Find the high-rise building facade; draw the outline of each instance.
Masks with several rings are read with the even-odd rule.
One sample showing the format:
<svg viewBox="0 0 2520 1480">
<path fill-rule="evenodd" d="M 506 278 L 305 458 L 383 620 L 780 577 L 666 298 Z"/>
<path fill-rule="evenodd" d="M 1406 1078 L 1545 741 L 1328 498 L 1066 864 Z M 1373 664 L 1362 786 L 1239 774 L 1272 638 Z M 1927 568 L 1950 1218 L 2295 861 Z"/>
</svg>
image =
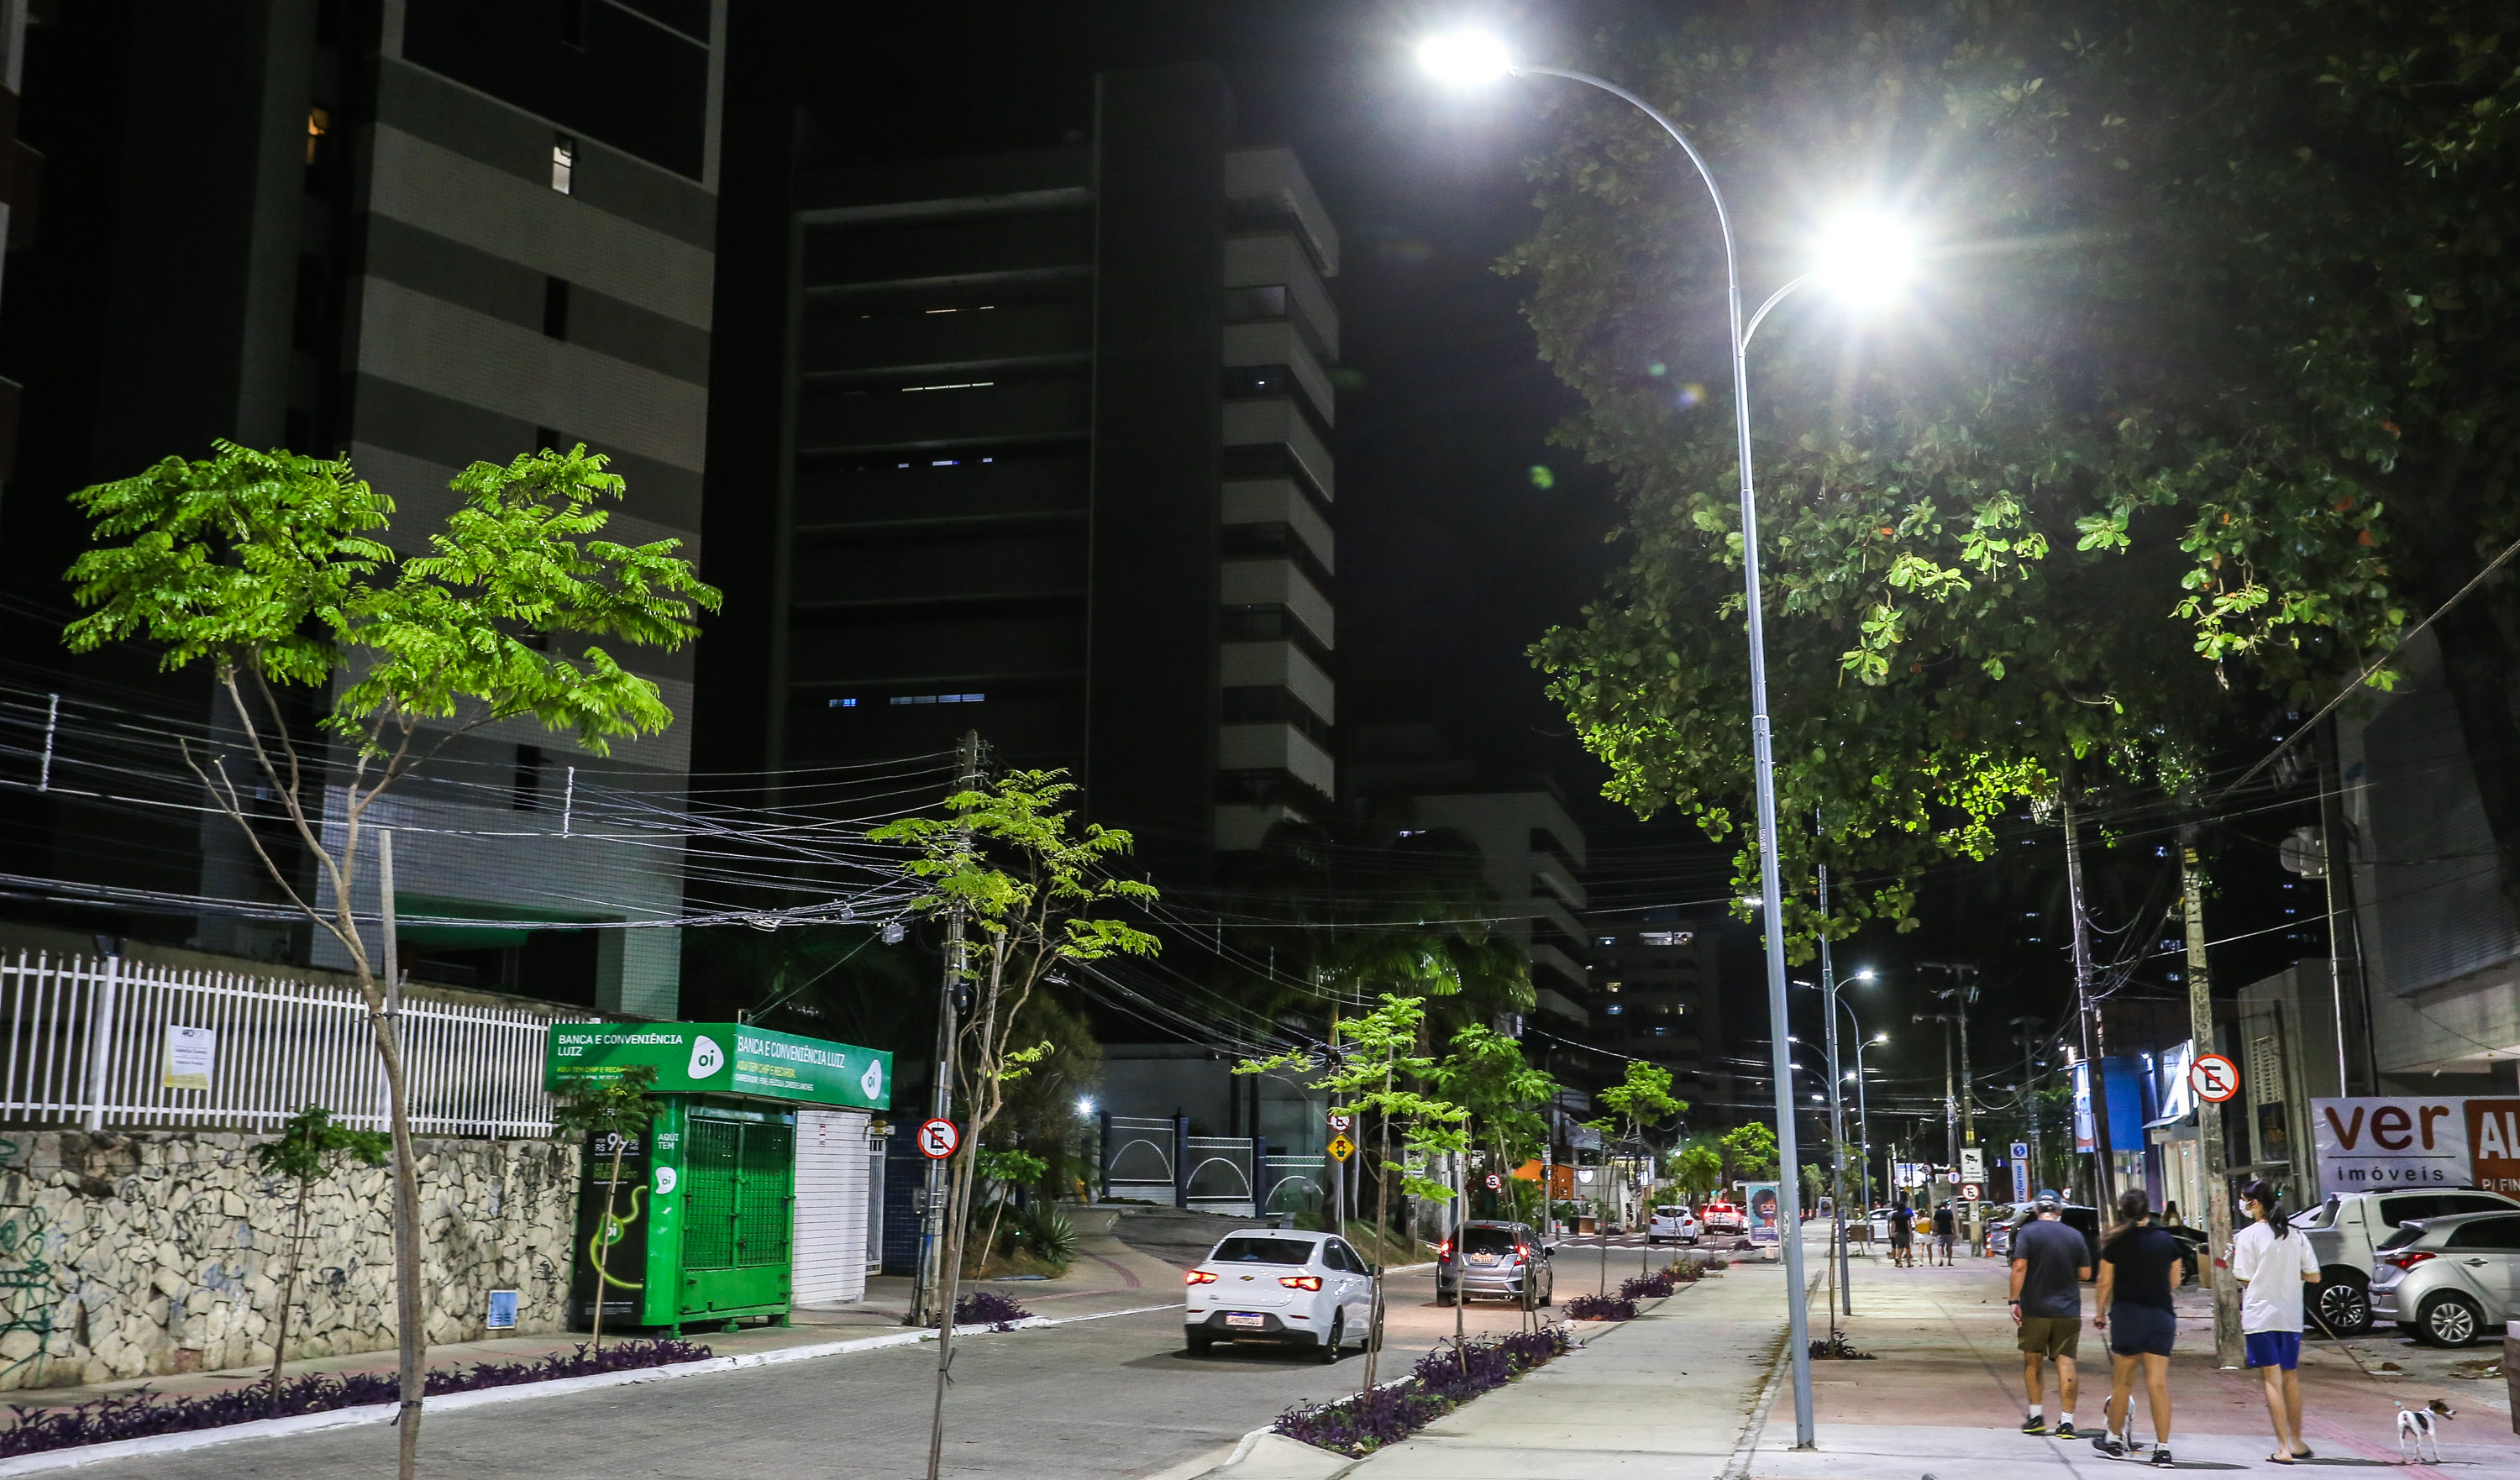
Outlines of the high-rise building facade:
<svg viewBox="0 0 2520 1480">
<path fill-rule="evenodd" d="M 1655 1062 L 1672 1071 L 1677 1096 L 1698 1104 L 1720 1102 L 1729 1098 L 1728 1046 L 1722 1029 L 1718 972 L 1720 918 L 1686 915 L 1674 909 L 1651 909 L 1639 914 L 1594 917 L 1590 922 L 1591 1020 L 1589 1041 L 1613 1053 Z"/>
<path fill-rule="evenodd" d="M 27 387 L 27 437 L 0 534 L 26 570 L 58 572 L 86 539 L 64 495 L 172 456 L 206 457 L 214 438 L 345 456 L 397 505 L 390 543 L 419 552 L 456 504 L 447 483 L 466 465 L 584 441 L 627 480 L 608 534 L 633 543 L 676 537 L 697 557 L 707 424 L 725 0 L 272 0 L 259 6 L 61 7 L 32 32 L 25 134 L 47 156 L 46 230 L 11 271 L 0 371 Z M 679 913 L 679 852 L 551 834 L 572 796 L 627 787 L 670 806 L 688 770 L 693 656 L 625 650 L 613 655 L 659 686 L 678 722 L 664 735 L 598 758 L 527 720 L 461 737 L 375 822 L 396 827 L 405 962 L 423 976 L 659 1015 L 673 1012 L 680 956 L 674 930 L 637 927 Z M 276 895 L 229 821 L 212 815 L 186 840 L 90 800 L 46 798 L 17 808 L 7 827 L 53 875 L 242 899 Z M 30 590 L 11 683 L 234 731 L 199 675 L 161 682 L 136 652 L 71 660 L 58 649 L 65 592 Z M 192 942 L 212 950 L 338 964 L 308 933 L 209 913 L 188 922 Z M 130 919 L 135 932 L 169 928 L 163 915 Z"/>
<path fill-rule="evenodd" d="M 1325 816 L 1334 794 L 1332 365 L 1339 326 L 1326 284 L 1338 270 L 1338 236 L 1290 151 L 1236 145 L 1230 97 L 1214 68 L 1187 67 L 1109 73 L 1098 80 L 1093 137 L 1047 149 L 879 166 L 799 170 L 784 247 L 789 331 L 779 356 L 775 459 L 720 470 L 710 514 L 731 590 L 730 619 L 702 657 L 711 750 L 721 766 L 780 772 L 941 752 L 977 730 L 1002 767 L 1065 767 L 1083 784 L 1089 816 L 1135 831 L 1143 864 L 1163 877 L 1202 878 L 1215 852 L 1250 849 L 1279 819 Z"/>
</svg>

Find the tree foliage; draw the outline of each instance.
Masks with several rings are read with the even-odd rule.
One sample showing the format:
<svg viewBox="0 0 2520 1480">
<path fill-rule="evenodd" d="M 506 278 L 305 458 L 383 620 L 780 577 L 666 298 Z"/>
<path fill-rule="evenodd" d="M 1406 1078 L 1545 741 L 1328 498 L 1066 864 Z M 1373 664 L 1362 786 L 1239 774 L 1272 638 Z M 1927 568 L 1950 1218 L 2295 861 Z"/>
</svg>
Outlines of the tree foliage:
<svg viewBox="0 0 2520 1480">
<path fill-rule="evenodd" d="M 2322 698 L 2520 531 L 2512 467 L 2520 445 L 2520 281 L 2505 254 L 2520 238 L 2520 13 L 2378 0 L 2260 0 L 2204 8 L 2142 0 L 1896 0 L 1856 15 L 1806 0 L 1733 0 L 1602 33 L 1596 65 L 1669 112 L 1709 156 L 1739 226 L 1752 302 L 1804 268 L 1802 249 L 1833 205 L 1869 199 L 1929 224 L 1927 283 L 1893 316 L 1860 324 L 1812 294 L 1781 309 L 1751 346 L 1751 376 L 1780 813 L 1827 817 L 1822 839 L 1785 830 L 1790 875 L 1816 859 L 1878 885 L 1843 891 L 1832 934 L 1874 916 L 1912 924 L 1912 877 L 1933 862 L 1985 856 L 1996 813 L 2100 775 L 2159 792 L 2194 787 L 2216 748 L 2273 709 Z M 1536 165 L 1543 221 L 1506 267 L 1528 278 L 1542 351 L 1587 402 L 1562 436 L 1618 474 L 1630 500 L 1626 561 L 1603 601 L 1533 650 L 1589 744 L 1613 770 L 1608 793 L 1646 815 L 1673 806 L 1723 837 L 1750 789 L 1736 471 L 1720 313 L 1723 262 L 1705 194 L 1664 136 L 1630 107 L 1577 89 L 1561 93 L 1562 145 Z M 2509 603 L 2440 630 L 2477 754 L 2515 750 Z M 2504 849 L 2520 836 L 2520 781 L 2491 783 Z M 1787 901 L 1799 951 L 1814 927 L 1808 902 Z"/>
<path fill-rule="evenodd" d="M 1718 1143 L 1732 1180 L 1758 1180 L 1775 1176 L 1779 1162 L 1778 1144 L 1774 1129 L 1763 1123 L 1751 1122 L 1726 1132 Z"/>
<path fill-rule="evenodd" d="M 1723 1184 L 1724 1150 L 1713 1138 L 1701 1133 L 1688 1136 L 1670 1154 L 1667 1162 L 1670 1179 L 1692 1200 L 1701 1200 Z"/>
</svg>

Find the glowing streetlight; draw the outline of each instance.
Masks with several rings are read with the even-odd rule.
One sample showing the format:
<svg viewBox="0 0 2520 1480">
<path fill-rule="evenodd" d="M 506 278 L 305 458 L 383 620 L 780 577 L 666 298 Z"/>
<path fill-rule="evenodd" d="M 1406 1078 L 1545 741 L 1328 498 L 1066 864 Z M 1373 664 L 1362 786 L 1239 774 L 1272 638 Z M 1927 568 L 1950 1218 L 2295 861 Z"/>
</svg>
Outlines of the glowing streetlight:
<svg viewBox="0 0 2520 1480">
<path fill-rule="evenodd" d="M 1469 85 L 1496 81 L 1513 73 L 1514 69 L 1509 52 L 1500 39 L 1483 33 L 1465 32 L 1430 37 L 1418 46 L 1418 57 L 1421 67 L 1440 79 L 1457 85 Z"/>
<path fill-rule="evenodd" d="M 1813 278 L 1822 286 L 1857 304 L 1877 305 L 1896 297 L 1914 279 L 1916 247 L 1913 231 L 1899 219 L 1877 211 L 1858 210 L 1837 217 L 1822 233 L 1816 247 Z"/>
<path fill-rule="evenodd" d="M 1081 1115 L 1090 1115 L 1094 1113 L 1095 1103 L 1091 1098 L 1079 1098 L 1076 1101 L 1076 1110 Z"/>
</svg>

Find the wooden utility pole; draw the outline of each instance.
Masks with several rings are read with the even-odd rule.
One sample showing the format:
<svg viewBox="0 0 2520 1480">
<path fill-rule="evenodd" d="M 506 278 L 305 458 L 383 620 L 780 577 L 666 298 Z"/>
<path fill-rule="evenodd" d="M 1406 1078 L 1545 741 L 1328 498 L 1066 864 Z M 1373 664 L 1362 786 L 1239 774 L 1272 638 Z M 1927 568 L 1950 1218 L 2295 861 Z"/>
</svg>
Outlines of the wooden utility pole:
<svg viewBox="0 0 2520 1480">
<path fill-rule="evenodd" d="M 2228 1268 L 2232 1234 L 2233 1200 L 2227 1168 L 2222 1104 L 2197 1096 L 2198 1131 L 2204 1174 L 2209 1248 L 2207 1252 L 2215 1313 L 2216 1347 L 2219 1365 L 2228 1370 L 2240 1368 L 2243 1354 L 2239 1288 Z M 2217 1050 L 2202 906 L 2203 881 L 2196 848 L 2198 826 L 2192 821 L 2182 826 L 2181 850 L 2192 1066 L 2197 1056 Z"/>
</svg>

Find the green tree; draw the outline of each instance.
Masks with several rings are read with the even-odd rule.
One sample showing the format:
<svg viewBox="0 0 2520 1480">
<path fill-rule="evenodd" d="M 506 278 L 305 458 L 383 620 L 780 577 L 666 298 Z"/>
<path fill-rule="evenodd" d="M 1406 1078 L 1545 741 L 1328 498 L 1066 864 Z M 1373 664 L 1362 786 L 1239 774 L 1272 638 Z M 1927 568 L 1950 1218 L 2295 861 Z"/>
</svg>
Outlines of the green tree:
<svg viewBox="0 0 2520 1480">
<path fill-rule="evenodd" d="M 1763 1123 L 1751 1122 L 1726 1132 L 1718 1142 L 1730 1170 L 1730 1179 L 1735 1181 L 1756 1181 L 1775 1177 L 1778 1164 L 1778 1146 L 1774 1129 Z"/>
<path fill-rule="evenodd" d="M 267 1176 L 286 1178 L 293 1183 L 293 1229 L 289 1245 L 289 1265 L 279 1290 L 270 1383 L 276 1404 L 283 1375 L 291 1312 L 304 1245 L 310 1188 L 350 1160 L 372 1167 L 385 1165 L 392 1149 L 388 1135 L 352 1129 L 336 1123 L 327 1109 L 312 1104 L 284 1122 L 275 1141 L 255 1145 L 251 1153 L 258 1170 Z"/>
<path fill-rule="evenodd" d="M 1701 1202 L 1722 1184 L 1724 1152 L 1713 1138 L 1700 1133 L 1688 1137 L 1669 1155 L 1668 1162 L 1671 1178 L 1693 1204 Z"/>
<path fill-rule="evenodd" d="M 612 1075 L 579 1081 L 555 1095 L 555 1126 L 561 1133 L 583 1137 L 593 1150 L 609 1146 L 610 1156 L 603 1207 L 596 1221 L 590 1253 L 594 1268 L 591 1345 L 600 1353 L 603 1311 L 608 1279 L 608 1251 L 624 1230 L 616 1212 L 621 1168 L 630 1139 L 650 1126 L 659 1105 L 652 1092 L 657 1071 L 651 1065 L 631 1065 Z"/>
<path fill-rule="evenodd" d="M 1838 934 L 1874 916 L 1911 924 L 1918 870 L 1986 852 L 1989 819 L 2012 802 L 2109 778 L 2153 795 L 2196 787 L 2213 751 L 2273 707 L 2323 697 L 2520 531 L 2520 287 L 2503 254 L 2520 230 L 2511 143 L 2520 133 L 2520 14 L 2363 0 L 2253 0 L 2208 8 L 2145 0 L 1893 0 L 1855 22 L 1818 0 L 1726 0 L 1603 30 L 1598 64 L 1673 114 L 1710 154 L 1745 246 L 1752 301 L 1794 275 L 1825 202 L 1896 199 L 1929 224 L 1929 281 L 1912 310 L 1867 331 L 1795 301 L 1764 328 L 1751 353 L 1780 815 L 1827 807 L 1826 837 L 1785 830 L 1782 847 L 1884 883 L 1840 894 Z M 1722 262 L 1703 194 L 1675 150 L 1631 108 L 1569 96 L 1559 147 L 1537 165 L 1544 219 L 1507 265 L 1527 278 L 1542 351 L 1587 403 L 1563 434 L 1626 489 L 1628 559 L 1600 604 L 1534 649 L 1556 695 L 1613 773 L 1609 793 L 1644 814 L 1674 806 L 1723 837 L 1750 787 L 1732 419 L 1719 345 Z M 2509 583 L 2438 628 L 2472 754 L 2520 751 Z M 2484 784 L 2510 885 L 2520 826 L 2520 771 Z M 1799 952 L 1813 927 L 1807 903 L 1789 903 Z"/>
<path fill-rule="evenodd" d="M 1015 1187 L 1033 1185 L 1049 1172 L 1049 1162 L 1021 1150 L 997 1150 L 983 1149 L 977 1152 L 977 1175 L 996 1190 L 989 1228 L 980 1245 L 975 1269 L 985 1266 L 994 1248 L 998 1228 L 1010 1194 Z"/>
<path fill-rule="evenodd" d="M 1113 876 L 1108 870 L 1134 846 L 1130 833 L 1090 823 L 1071 832 L 1072 813 L 1062 805 L 1075 789 L 1059 771 L 1016 771 L 946 798 L 943 817 L 908 817 L 869 831 L 869 840 L 909 849 L 903 869 L 926 890 L 912 903 L 915 911 L 959 921 L 978 937 L 948 967 L 971 989 L 971 1009 L 958 1026 L 952 1074 L 967 1120 L 952 1171 L 939 1321 L 939 1353 L 927 1474 L 934 1480 L 941 1462 L 942 1406 L 953 1354 L 953 1313 L 982 1143 L 1007 1106 L 1010 1088 L 1057 1050 L 1049 1040 L 1019 1046 L 1015 1038 L 1031 1002 L 1058 971 L 1123 956 L 1153 956 L 1160 946 L 1148 932 L 1095 912 L 1152 905 L 1159 895 L 1151 884 Z"/>
<path fill-rule="evenodd" d="M 394 506 L 356 476 L 350 463 L 217 443 L 207 460 L 167 459 L 138 474 L 72 493 L 97 542 L 68 570 L 75 600 L 90 610 L 65 630 L 75 652 L 125 640 L 159 644 L 167 670 L 207 662 L 245 735 L 239 779 L 225 750 L 184 750 L 216 808 L 236 824 L 287 900 L 345 952 L 360 986 L 385 1081 L 393 1152 L 395 1260 L 401 1393 L 398 1474 L 410 1480 L 416 1464 L 426 1358 L 417 1188 L 403 1054 L 380 968 L 354 916 L 370 813 L 386 792 L 456 738 L 506 720 L 532 718 L 601 756 L 612 740 L 661 732 L 673 719 L 655 685 L 623 669 L 592 639 L 673 650 L 696 635 L 698 614 L 720 601 L 668 540 L 629 547 L 600 538 L 624 482 L 582 446 L 470 466 L 451 484 L 463 501 L 424 555 L 401 559 L 382 540 Z M 292 686 L 325 692 L 322 729 L 341 750 L 338 761 L 304 753 L 278 693 Z M 275 805 L 320 882 L 312 891 L 265 846 L 254 814 Z"/>
<path fill-rule="evenodd" d="M 1621 1082 L 1602 1089 L 1597 1098 L 1613 1115 L 1588 1124 L 1593 1128 L 1644 1150 L 1648 1169 L 1656 1159 L 1643 1142 L 1646 1129 L 1686 1110 L 1688 1105 L 1671 1095 L 1672 1076 L 1668 1068 L 1641 1059 L 1629 1059 Z M 1601 1293 L 1606 1293 L 1606 1237 L 1602 1244 Z M 1643 1260 L 1649 1266 L 1649 1244 Z"/>
</svg>

